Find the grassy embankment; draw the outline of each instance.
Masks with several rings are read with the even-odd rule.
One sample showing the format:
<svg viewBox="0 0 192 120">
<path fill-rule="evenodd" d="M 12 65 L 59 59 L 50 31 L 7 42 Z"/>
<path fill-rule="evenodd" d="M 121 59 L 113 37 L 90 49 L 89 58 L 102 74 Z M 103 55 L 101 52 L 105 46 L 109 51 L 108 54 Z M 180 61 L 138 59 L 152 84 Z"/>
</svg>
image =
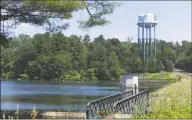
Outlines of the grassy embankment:
<svg viewBox="0 0 192 120">
<path fill-rule="evenodd" d="M 173 77 L 177 77 L 178 75 L 182 77 L 181 80 L 171 84 L 169 84 L 162 88 L 152 93 L 151 92 L 151 96 L 153 94 L 159 95 L 156 97 L 152 97 L 151 100 L 152 100 L 151 105 L 151 109 L 152 111 L 147 116 L 137 117 L 138 118 L 170 118 L 168 119 L 175 118 L 192 118 L 192 99 L 191 88 L 192 80 L 191 76 L 181 73 L 175 72 L 166 76 L 169 77 L 167 76 Z M 153 75 L 149 75 L 149 77 L 154 76 L 156 77 L 157 75 L 155 74 Z"/>
<path fill-rule="evenodd" d="M 144 73 L 140 75 L 140 78 L 142 78 L 142 80 L 164 80 L 165 81 L 174 80 L 178 79 L 178 76 L 176 76 L 172 73 L 174 72 L 162 72 L 158 73 Z"/>
</svg>

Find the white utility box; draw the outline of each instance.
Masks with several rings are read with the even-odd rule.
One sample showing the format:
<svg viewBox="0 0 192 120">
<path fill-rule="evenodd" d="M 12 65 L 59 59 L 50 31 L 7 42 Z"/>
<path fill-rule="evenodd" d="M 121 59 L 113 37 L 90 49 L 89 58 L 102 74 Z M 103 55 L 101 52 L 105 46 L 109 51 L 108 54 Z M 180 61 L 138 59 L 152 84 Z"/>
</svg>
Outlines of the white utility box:
<svg viewBox="0 0 192 120">
<path fill-rule="evenodd" d="M 127 91 L 133 90 L 135 92 L 133 93 L 138 93 L 138 85 L 139 87 L 138 80 L 138 74 L 134 73 L 128 73 L 130 74 L 126 74 L 122 76 L 122 80 L 123 79 L 121 83 L 122 87 L 121 88 L 123 93 Z"/>
</svg>

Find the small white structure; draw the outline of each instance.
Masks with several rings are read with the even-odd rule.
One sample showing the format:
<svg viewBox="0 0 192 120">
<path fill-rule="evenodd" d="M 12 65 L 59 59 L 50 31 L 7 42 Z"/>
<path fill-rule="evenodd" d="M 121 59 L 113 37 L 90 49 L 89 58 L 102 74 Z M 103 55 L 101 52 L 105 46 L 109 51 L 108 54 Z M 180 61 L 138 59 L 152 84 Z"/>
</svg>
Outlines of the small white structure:
<svg viewBox="0 0 192 120">
<path fill-rule="evenodd" d="M 138 88 L 139 84 L 138 83 L 138 74 L 134 73 L 128 73 L 130 74 L 126 74 L 122 76 L 123 79 L 121 85 L 122 85 L 121 90 L 122 88 L 122 93 L 126 92 L 127 91 L 133 90 L 135 92 L 133 93 L 138 93 Z"/>
</svg>

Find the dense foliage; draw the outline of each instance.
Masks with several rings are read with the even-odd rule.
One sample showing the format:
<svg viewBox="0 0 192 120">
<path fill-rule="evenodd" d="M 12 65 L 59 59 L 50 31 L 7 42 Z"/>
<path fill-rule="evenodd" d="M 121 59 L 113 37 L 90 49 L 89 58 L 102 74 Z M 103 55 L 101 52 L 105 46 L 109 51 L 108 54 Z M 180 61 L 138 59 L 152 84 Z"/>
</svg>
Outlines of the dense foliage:
<svg viewBox="0 0 192 120">
<path fill-rule="evenodd" d="M 1 51 L 1 60 L 2 72 L 1 77 L 8 79 L 12 78 L 15 79 L 47 80 L 113 80 L 117 80 L 121 79 L 121 75 L 128 72 L 135 73 L 135 72 L 140 73 L 144 72 L 142 61 L 138 56 L 137 49 L 137 44 L 130 41 L 121 42 L 116 38 L 105 39 L 102 34 L 93 40 L 91 40 L 89 35 L 85 35 L 84 37 L 73 35 L 68 37 L 59 32 L 57 33 L 47 33 L 41 34 L 37 34 L 32 37 L 25 35 L 20 35 L 17 37 L 9 39 L 9 43 L 7 48 Z M 166 42 L 160 39 L 157 43 L 157 61 L 152 56 L 149 60 L 149 66 L 148 72 L 154 73 L 155 72 L 159 72 L 162 70 L 168 71 L 172 71 L 175 65 L 179 68 L 184 68 L 187 70 L 191 70 L 191 42 L 183 41 L 182 45 L 178 44 L 179 43 L 174 44 L 170 42 Z"/>
</svg>

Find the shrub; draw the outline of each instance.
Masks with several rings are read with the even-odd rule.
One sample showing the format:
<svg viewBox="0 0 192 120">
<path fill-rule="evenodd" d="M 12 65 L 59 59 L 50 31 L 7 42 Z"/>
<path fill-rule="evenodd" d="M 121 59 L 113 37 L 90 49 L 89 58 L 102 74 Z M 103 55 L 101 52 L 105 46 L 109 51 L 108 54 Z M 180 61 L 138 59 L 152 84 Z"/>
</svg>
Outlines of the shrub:
<svg viewBox="0 0 192 120">
<path fill-rule="evenodd" d="M 6 73 L 2 73 L 2 76 L 1 77 L 5 79 L 9 79 L 13 77 L 14 73 L 12 72 L 8 72 Z"/>
<path fill-rule="evenodd" d="M 20 76 L 21 80 L 25 80 L 29 78 L 30 77 L 26 74 L 21 74 Z"/>
<path fill-rule="evenodd" d="M 98 80 L 96 76 L 95 75 L 95 69 L 94 68 L 91 68 L 87 69 L 85 73 L 84 72 L 84 76 L 83 79 L 86 80 L 94 80 L 92 81 Z"/>
<path fill-rule="evenodd" d="M 164 66 L 166 71 L 171 72 L 173 71 L 174 67 L 174 65 L 172 61 L 168 60 L 167 61 L 166 59 L 165 64 Z"/>
<path fill-rule="evenodd" d="M 81 80 L 81 76 L 78 72 L 74 71 L 72 71 L 68 74 L 64 74 L 60 76 L 59 80 L 63 80 L 63 81 L 67 80 L 68 81 L 73 81 L 71 80 L 77 81 Z"/>
</svg>

